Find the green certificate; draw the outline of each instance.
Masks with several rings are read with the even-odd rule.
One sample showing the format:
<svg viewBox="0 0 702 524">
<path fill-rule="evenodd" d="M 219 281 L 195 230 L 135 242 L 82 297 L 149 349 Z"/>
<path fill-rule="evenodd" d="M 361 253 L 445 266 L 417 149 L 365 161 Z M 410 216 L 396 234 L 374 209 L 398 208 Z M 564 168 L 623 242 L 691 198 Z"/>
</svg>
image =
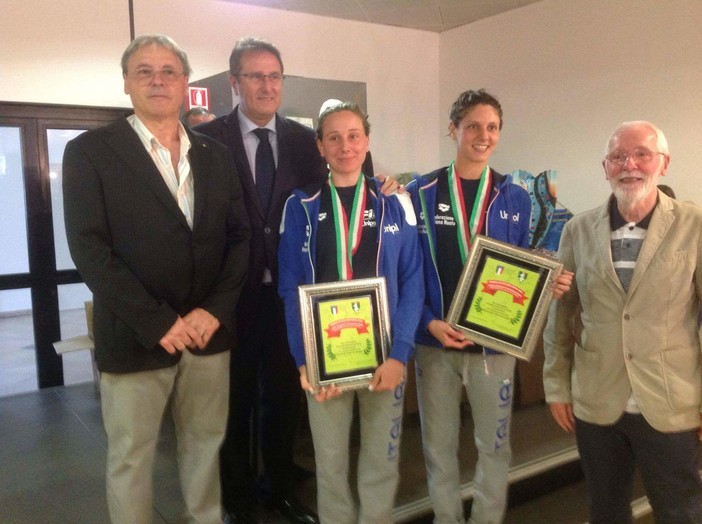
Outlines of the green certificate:
<svg viewBox="0 0 702 524">
<path fill-rule="evenodd" d="M 512 338 L 519 338 L 528 316 L 529 309 L 537 287 L 540 281 L 540 273 L 512 263 L 487 255 L 480 275 L 478 284 L 464 320 Z"/>
<path fill-rule="evenodd" d="M 562 267 L 562 263 L 550 254 L 535 252 L 482 236 L 478 234 L 464 268 L 446 317 L 447 322 L 474 342 L 492 350 L 500 351 L 528 361 L 537 346 L 552 297 L 551 287 Z"/>
<path fill-rule="evenodd" d="M 366 388 L 372 379 L 374 372 L 385 360 L 390 342 L 390 327 L 386 283 L 383 276 L 363 279 L 305 285 L 299 287 L 299 291 L 307 376 L 309 382 L 315 391 L 332 384 L 342 390 Z"/>
<path fill-rule="evenodd" d="M 351 298 L 342 298 L 331 300 L 322 300 L 317 303 L 322 346 L 323 350 L 323 366 L 326 374 L 347 373 L 352 371 L 373 368 L 378 365 L 375 345 L 373 321 L 373 301 L 370 295 L 358 295 Z"/>
</svg>

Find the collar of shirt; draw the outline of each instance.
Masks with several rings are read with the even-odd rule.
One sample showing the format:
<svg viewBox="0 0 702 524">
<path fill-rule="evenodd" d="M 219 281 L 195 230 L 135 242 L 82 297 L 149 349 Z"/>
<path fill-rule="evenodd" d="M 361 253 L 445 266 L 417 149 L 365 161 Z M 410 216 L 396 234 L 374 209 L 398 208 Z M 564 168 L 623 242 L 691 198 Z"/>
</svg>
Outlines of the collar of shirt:
<svg viewBox="0 0 702 524">
<path fill-rule="evenodd" d="M 251 172 L 255 176 L 255 161 L 256 151 L 259 141 L 258 137 L 252 131 L 260 127 L 248 118 L 241 109 L 239 105 L 237 111 L 240 129 Z M 275 115 L 264 127 L 270 131 L 269 136 L 269 140 L 271 144 L 273 152 L 275 164 L 278 165 L 278 152 L 276 122 Z"/>
<path fill-rule="evenodd" d="M 621 216 L 616 204 L 616 198 L 612 197 L 610 200 L 609 204 L 610 226 L 612 232 L 630 223 Z M 658 203 L 656 200 L 656 204 L 646 217 L 645 217 L 639 222 L 634 225 L 642 229 L 647 229 L 650 223 L 653 214 Z"/>
<path fill-rule="evenodd" d="M 147 152 L 149 152 L 154 148 L 156 144 L 163 147 L 158 140 L 138 117 L 135 113 L 127 117 L 127 119 L 134 129 L 139 137 Z M 178 122 L 179 135 L 180 141 L 180 148 L 181 158 L 188 153 L 191 146 L 189 138 L 181 122 Z"/>
<path fill-rule="evenodd" d="M 133 114 L 126 118 L 135 131 L 154 163 L 186 219 L 191 229 L 193 225 L 194 191 L 194 181 L 188 155 L 191 144 L 188 136 L 182 123 L 178 122 L 180 149 L 180 156 L 177 163 L 177 172 L 173 167 L 170 151 L 164 146 L 157 139 L 137 116 Z"/>
</svg>

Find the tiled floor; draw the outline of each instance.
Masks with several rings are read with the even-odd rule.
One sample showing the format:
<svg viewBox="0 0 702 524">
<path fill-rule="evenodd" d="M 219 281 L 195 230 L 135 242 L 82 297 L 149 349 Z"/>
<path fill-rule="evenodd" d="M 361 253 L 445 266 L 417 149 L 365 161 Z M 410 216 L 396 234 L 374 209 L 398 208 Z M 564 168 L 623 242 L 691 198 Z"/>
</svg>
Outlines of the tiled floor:
<svg viewBox="0 0 702 524">
<path fill-rule="evenodd" d="M 0 398 L 0 469 L 3 481 L 0 485 L 0 522 L 21 524 L 31 522 L 54 523 L 100 523 L 108 521 L 104 494 L 105 438 L 102 428 L 98 395 L 92 382 Z M 182 506 L 174 458 L 174 442 L 171 425 L 167 417 L 160 441 L 154 480 L 155 503 L 154 523 L 179 523 Z M 403 442 L 401 467 L 402 480 L 398 496 L 398 506 L 415 504 L 426 496 L 426 486 L 416 418 L 411 416 L 407 418 Z M 546 423 L 545 412 L 543 406 L 519 411 L 514 422 L 529 428 L 525 437 L 530 440 L 537 433 L 544 437 Z M 311 444 L 302 430 L 298 448 L 298 461 L 304 466 L 313 467 Z M 315 494 L 314 479 L 300 486 L 300 498 L 313 506 Z M 519 450 L 524 439 L 515 437 L 515 461 L 529 461 L 535 452 Z M 569 443 L 557 433 L 553 438 L 540 438 L 554 449 Z M 461 455 L 467 480 L 472 474 L 472 451 Z M 264 512 L 261 520 L 272 523 L 278 519 Z M 540 522 L 544 521 L 519 519 L 519 522 Z M 464 431 L 470 432 L 470 424 L 465 424 Z"/>
<path fill-rule="evenodd" d="M 64 356 L 65 377 L 79 384 L 37 391 L 32 346 L 21 319 L 14 317 L 11 322 L 0 318 L 0 479 L 0 524 L 45 523 L 108 523 L 104 489 L 106 439 L 102 427 L 98 393 L 92 381 L 92 371 L 89 353 L 84 351 Z M 543 403 L 516 410 L 513 420 L 513 467 L 510 479 L 525 490 L 534 492 L 527 479 L 538 473 L 540 460 L 547 456 L 553 465 L 573 460 L 573 438 L 556 427 Z M 424 515 L 430 512 L 417 415 L 405 416 L 400 466 L 401 478 L 397 500 L 396 519 L 401 522 L 431 522 Z M 587 520 L 582 482 L 552 486 L 556 491 L 509 509 L 506 524 L 581 523 Z M 175 453 L 172 426 L 167 415 L 160 440 L 154 478 L 154 523 L 180 523 L 183 506 L 174 458 Z M 470 496 L 475 459 L 470 417 L 466 416 L 462 429 L 460 462 L 464 481 L 464 494 Z M 297 440 L 296 460 L 302 466 L 313 469 L 314 462 L 311 438 L 303 425 Z M 84 334 L 84 319 L 81 309 L 62 316 L 64 337 Z M 309 480 L 299 486 L 299 499 L 313 507 L 315 503 L 315 480 Z M 278 524 L 282 520 L 262 509 L 259 516 L 264 524 Z M 8 340 L 21 349 L 10 356 Z"/>
</svg>

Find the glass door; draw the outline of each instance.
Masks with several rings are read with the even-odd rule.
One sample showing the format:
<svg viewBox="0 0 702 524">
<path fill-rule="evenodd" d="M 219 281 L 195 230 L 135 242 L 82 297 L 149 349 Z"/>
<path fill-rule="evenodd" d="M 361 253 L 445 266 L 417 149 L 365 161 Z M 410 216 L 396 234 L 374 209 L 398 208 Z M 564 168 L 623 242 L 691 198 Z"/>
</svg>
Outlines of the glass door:
<svg viewBox="0 0 702 524">
<path fill-rule="evenodd" d="M 29 266 L 26 217 L 27 213 L 24 184 L 25 163 L 23 151 L 23 137 L 29 132 L 27 123 L 16 121 L 0 127 L 0 222 L 0 243 L 4 253 L 0 258 L 0 397 L 16 392 L 30 391 L 37 388 L 37 372 L 34 347 L 32 310 L 28 276 Z"/>
<path fill-rule="evenodd" d="M 61 172 L 63 151 L 67 142 L 85 130 L 101 126 L 127 114 L 127 110 L 79 107 L 0 103 L 0 245 L 3 249 L 0 259 L 0 396 L 19 393 L 36 389 L 86 381 L 92 379 L 92 361 L 88 351 L 58 356 L 52 344 L 61 339 L 88 333 L 82 304 L 91 296 L 73 265 L 68 251 L 63 223 Z"/>
<path fill-rule="evenodd" d="M 57 272 L 65 277 L 76 277 L 75 267 L 69 252 L 65 231 L 63 207 L 62 178 L 62 159 L 67 142 L 84 132 L 84 129 L 58 129 L 40 126 L 47 141 L 48 161 L 48 171 L 51 199 L 55 259 Z M 60 329 L 62 340 L 86 335 L 88 330 L 85 313 L 85 302 L 92 300 L 92 294 L 83 282 L 58 285 L 58 302 Z M 93 368 L 92 353 L 88 350 L 80 350 L 62 354 L 64 384 L 68 385 L 93 380 Z"/>
</svg>

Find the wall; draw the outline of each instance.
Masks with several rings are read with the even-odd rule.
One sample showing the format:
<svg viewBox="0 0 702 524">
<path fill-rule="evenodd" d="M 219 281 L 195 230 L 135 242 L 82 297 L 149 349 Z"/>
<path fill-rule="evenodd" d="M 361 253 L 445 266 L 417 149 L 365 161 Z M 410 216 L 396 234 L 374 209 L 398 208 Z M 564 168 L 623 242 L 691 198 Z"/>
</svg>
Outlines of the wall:
<svg viewBox="0 0 702 524">
<path fill-rule="evenodd" d="M 121 54 L 129 41 L 129 22 L 127 0 L 68 0 L 57 2 L 46 0 L 5 0 L 2 4 L 3 29 L 0 38 L 0 100 L 9 101 L 100 106 L 129 106 L 129 99 L 124 95 L 119 66 Z"/>
<path fill-rule="evenodd" d="M 558 199 L 573 211 L 582 211 L 600 204 L 610 193 L 601 165 L 605 144 L 611 132 L 621 121 L 643 119 L 652 121 L 666 133 L 671 149 L 670 173 L 663 181 L 674 188 L 679 198 L 702 203 L 702 187 L 697 180 L 702 138 L 702 103 L 700 99 L 702 40 L 702 3 L 698 0 L 592 0 L 577 2 L 570 0 L 546 0 L 538 3 L 446 32 L 441 35 L 440 54 L 441 87 L 440 108 L 443 128 L 448 125 L 448 107 L 463 89 L 485 87 L 500 98 L 505 115 L 500 145 L 491 163 L 499 172 L 523 168 L 535 173 L 549 168 L 558 170 Z M 455 149 L 447 138 L 441 144 L 441 159 L 445 163 L 454 157 Z"/>
<path fill-rule="evenodd" d="M 439 34 L 242 5 L 222 0 L 133 0 L 136 33 L 161 32 L 173 37 L 187 52 L 194 70 L 192 81 L 227 70 L 229 54 L 236 39 L 245 35 L 257 35 L 271 40 L 281 49 L 288 74 L 315 78 L 363 82 L 367 84 L 368 110 L 372 126 L 371 145 L 376 168 L 388 173 L 429 170 L 438 163 L 439 91 Z M 60 2 L 45 0 L 11 0 L 3 4 L 3 18 L 14 22 L 6 25 L 0 44 L 0 100 L 128 107 L 129 99 L 123 92 L 119 59 L 129 40 L 128 0 L 64 0 Z"/>
<path fill-rule="evenodd" d="M 605 141 L 614 127 L 623 120 L 650 119 L 667 132 L 673 157 L 666 180 L 682 198 L 702 203 L 702 185 L 696 183 L 696 162 L 702 136 L 702 105 L 700 101 L 702 38 L 702 3 L 698 0 L 589 0 L 585 2 L 546 0 L 440 34 L 242 5 L 222 0 L 134 0 L 136 33 L 163 32 L 173 36 L 188 52 L 195 71 L 193 80 L 225 71 L 232 44 L 241 35 L 258 35 L 274 41 L 283 52 L 287 73 L 306 77 L 366 82 L 372 131 L 371 140 L 376 166 L 382 172 L 427 171 L 452 159 L 456 150 L 446 135 L 448 107 L 463 89 L 485 87 L 500 97 L 505 111 L 505 128 L 492 165 L 503 173 L 520 168 L 536 173 L 545 169 L 557 169 L 559 202 L 577 212 L 596 206 L 610 194 L 600 165 Z M 129 100 L 124 94 L 118 60 L 129 39 L 128 0 L 12 0 L 3 4 L 5 25 L 0 44 L 0 100 L 129 107 Z"/>
<path fill-rule="evenodd" d="M 559 201 L 578 212 L 599 204 L 609 193 L 600 165 L 604 144 L 612 129 L 622 120 L 651 119 L 667 133 L 673 154 L 669 175 L 665 180 L 684 198 L 702 203 L 702 189 L 693 178 L 702 131 L 702 107 L 698 94 L 702 79 L 699 57 L 702 52 L 702 3 L 698 0 L 587 0 L 547 0 L 452 30 L 437 34 L 236 4 L 222 0 L 134 0 L 136 33 L 163 32 L 172 36 L 188 51 L 195 70 L 194 80 L 224 71 L 233 42 L 247 33 L 269 38 L 282 49 L 288 73 L 300 76 L 366 82 L 373 133 L 371 139 L 376 164 L 385 172 L 426 171 L 453 158 L 453 144 L 445 137 L 449 104 L 463 89 L 485 87 L 498 95 L 506 111 L 501 143 L 491 163 L 500 171 L 557 169 L 559 176 Z M 119 57 L 129 39 L 127 0 L 10 1 L 3 4 L 6 23 L 0 45 L 0 100 L 128 107 L 118 66 Z"/>
</svg>

